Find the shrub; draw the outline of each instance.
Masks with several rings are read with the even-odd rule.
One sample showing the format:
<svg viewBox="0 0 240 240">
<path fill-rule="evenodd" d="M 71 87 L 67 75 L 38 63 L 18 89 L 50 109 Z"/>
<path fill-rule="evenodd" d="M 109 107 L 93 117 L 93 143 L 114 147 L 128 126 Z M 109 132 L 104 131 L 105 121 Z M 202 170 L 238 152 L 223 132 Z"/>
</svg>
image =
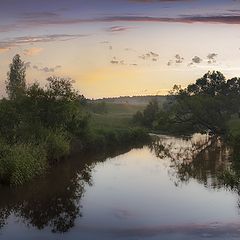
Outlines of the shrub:
<svg viewBox="0 0 240 240">
<path fill-rule="evenodd" d="M 48 135 L 45 142 L 47 151 L 47 157 L 50 162 L 57 161 L 64 157 L 68 155 L 70 151 L 70 140 L 67 136 L 63 131 L 59 130 L 59 132 L 53 131 L 49 131 Z"/>
<path fill-rule="evenodd" d="M 4 150 L 1 151 L 0 166 L 0 178 L 1 182 L 11 185 L 20 185 L 28 181 L 34 177 L 39 175 L 43 173 L 47 168 L 46 153 L 43 147 L 34 145 L 26 144 L 17 144 L 10 146 L 2 144 Z"/>
<path fill-rule="evenodd" d="M 235 151 L 239 152 L 240 142 L 240 120 L 238 119 L 234 119 L 230 121 L 229 120 L 228 127 L 228 131 L 229 135 L 228 137 L 232 146 L 233 146 Z"/>
</svg>

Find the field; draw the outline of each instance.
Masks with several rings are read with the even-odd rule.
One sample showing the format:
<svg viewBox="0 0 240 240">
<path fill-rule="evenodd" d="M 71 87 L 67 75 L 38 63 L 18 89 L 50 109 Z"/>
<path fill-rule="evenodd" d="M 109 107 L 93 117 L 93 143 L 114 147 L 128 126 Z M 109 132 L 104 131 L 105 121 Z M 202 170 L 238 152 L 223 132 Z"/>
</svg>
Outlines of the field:
<svg viewBox="0 0 240 240">
<path fill-rule="evenodd" d="M 92 113 L 91 124 L 91 126 L 95 129 L 121 129 L 125 128 L 134 127 L 132 123 L 131 122 L 132 117 L 137 111 L 141 111 L 146 107 L 142 105 L 117 104 L 107 103 L 106 104 L 106 113 Z"/>
</svg>

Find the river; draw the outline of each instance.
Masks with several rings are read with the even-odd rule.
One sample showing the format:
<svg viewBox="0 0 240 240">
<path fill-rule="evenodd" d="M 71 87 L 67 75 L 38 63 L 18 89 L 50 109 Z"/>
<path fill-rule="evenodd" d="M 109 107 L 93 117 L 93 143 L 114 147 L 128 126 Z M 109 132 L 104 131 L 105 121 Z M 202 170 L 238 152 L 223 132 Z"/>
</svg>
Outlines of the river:
<svg viewBox="0 0 240 240">
<path fill-rule="evenodd" d="M 149 239 L 153 240 L 158 239 L 170 240 L 177 239 L 240 239 L 240 233 L 239 196 L 238 191 L 229 189 L 219 177 L 219 174 L 231 167 L 231 150 L 219 140 L 212 141 L 209 136 L 197 134 L 190 138 L 179 138 L 167 136 L 158 136 L 153 143 L 142 147 L 103 155 L 81 155 L 70 158 L 49 171 L 46 176 L 36 179 L 32 182 L 22 187 L 11 189 L 4 187 L 0 187 L 0 240 L 7 240 L 16 239 L 20 240 L 65 239 L 101 240 L 116 239 Z"/>
</svg>

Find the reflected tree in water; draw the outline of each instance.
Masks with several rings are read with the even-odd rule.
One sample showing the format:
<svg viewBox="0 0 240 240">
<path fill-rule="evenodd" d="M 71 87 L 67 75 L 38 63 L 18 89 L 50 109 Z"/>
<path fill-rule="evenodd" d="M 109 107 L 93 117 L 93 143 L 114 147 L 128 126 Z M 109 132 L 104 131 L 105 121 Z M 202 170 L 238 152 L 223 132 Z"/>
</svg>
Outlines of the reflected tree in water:
<svg viewBox="0 0 240 240">
<path fill-rule="evenodd" d="M 30 227 L 35 227 L 40 230 L 49 227 L 53 233 L 63 233 L 68 231 L 74 226 L 76 219 L 82 216 L 81 211 L 81 200 L 84 194 L 86 186 L 92 186 L 92 170 L 97 163 L 105 161 L 109 157 L 113 157 L 128 152 L 132 147 L 124 148 L 126 147 L 101 154 L 90 156 L 83 155 L 81 160 L 78 155 L 77 159 L 68 160 L 56 166 L 48 175 L 34 181 L 27 185 L 16 188 L 12 188 L 0 186 L 0 229 L 4 227 L 7 223 L 8 218 L 12 214 Z M 143 147 L 143 145 L 139 145 L 138 147 Z"/>
<path fill-rule="evenodd" d="M 204 135 L 199 134 L 189 138 L 181 139 L 183 138 L 166 137 L 162 137 L 158 138 L 152 143 L 150 147 L 157 157 L 170 163 L 168 172 L 170 177 L 174 182 L 176 186 L 179 186 L 180 184 L 189 182 L 190 178 L 195 179 L 200 183 L 209 188 L 220 188 L 224 186 L 223 182 L 219 178 L 219 174 L 225 171 L 230 168 L 231 149 L 222 142 L 221 139 Z"/>
<path fill-rule="evenodd" d="M 30 226 L 33 226 L 39 229 L 43 229 L 46 227 L 50 227 L 53 232 L 57 232 L 64 233 L 74 226 L 74 223 L 77 217 L 81 217 L 81 210 L 80 201 L 84 193 L 84 188 L 86 184 L 91 185 L 91 168 L 86 164 L 83 168 L 76 172 L 71 168 L 62 169 L 58 174 L 54 174 L 51 178 L 45 181 L 40 180 L 35 182 L 26 187 L 15 189 L 3 189 L 4 194 L 2 195 L 5 197 L 0 199 L 0 227 L 4 226 L 8 217 L 13 214 L 19 218 L 25 223 Z M 25 195 L 23 196 L 24 191 Z"/>
</svg>

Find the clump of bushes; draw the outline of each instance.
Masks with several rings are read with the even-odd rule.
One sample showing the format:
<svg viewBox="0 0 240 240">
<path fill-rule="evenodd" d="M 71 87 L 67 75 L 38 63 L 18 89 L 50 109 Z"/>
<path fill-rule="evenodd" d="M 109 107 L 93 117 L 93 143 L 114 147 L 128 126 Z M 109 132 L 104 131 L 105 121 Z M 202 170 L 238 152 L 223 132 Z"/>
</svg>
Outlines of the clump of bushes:
<svg viewBox="0 0 240 240">
<path fill-rule="evenodd" d="M 240 148 L 240 119 L 234 119 L 228 122 L 228 138 L 231 145 L 233 146 L 235 153 L 238 152 L 239 154 Z"/>
<path fill-rule="evenodd" d="M 0 169 L 0 178 L 2 183 L 10 185 L 20 185 L 41 174 L 47 169 L 47 159 L 46 152 L 42 146 L 36 146 L 29 144 L 22 144 L 8 145 L 2 143 L 1 146 Z"/>
<path fill-rule="evenodd" d="M 87 150 L 89 148 L 96 151 L 106 149 L 110 149 L 115 148 L 120 146 L 123 147 L 131 146 L 136 144 L 145 143 L 149 141 L 150 137 L 148 133 L 143 129 L 139 128 L 132 128 L 120 129 L 108 128 L 106 129 L 98 129 L 90 132 L 87 138 L 86 139 L 85 144 L 83 148 Z"/>
<path fill-rule="evenodd" d="M 50 131 L 46 139 L 46 145 L 47 157 L 51 162 L 53 161 L 57 161 L 64 157 L 65 157 L 69 154 L 70 150 L 70 138 L 66 136 L 68 135 L 67 134 L 61 131 L 58 132 Z"/>
<path fill-rule="evenodd" d="M 44 134 L 47 134 L 44 140 L 39 140 L 38 143 L 24 143 L 8 144 L 1 140 L 0 143 L 0 183 L 13 186 L 21 185 L 35 177 L 40 175 L 44 173 L 48 167 L 50 165 L 54 162 L 58 161 L 62 158 L 68 155 L 70 150 L 70 139 L 65 133 L 61 131 L 57 132 L 44 130 Z"/>
</svg>

